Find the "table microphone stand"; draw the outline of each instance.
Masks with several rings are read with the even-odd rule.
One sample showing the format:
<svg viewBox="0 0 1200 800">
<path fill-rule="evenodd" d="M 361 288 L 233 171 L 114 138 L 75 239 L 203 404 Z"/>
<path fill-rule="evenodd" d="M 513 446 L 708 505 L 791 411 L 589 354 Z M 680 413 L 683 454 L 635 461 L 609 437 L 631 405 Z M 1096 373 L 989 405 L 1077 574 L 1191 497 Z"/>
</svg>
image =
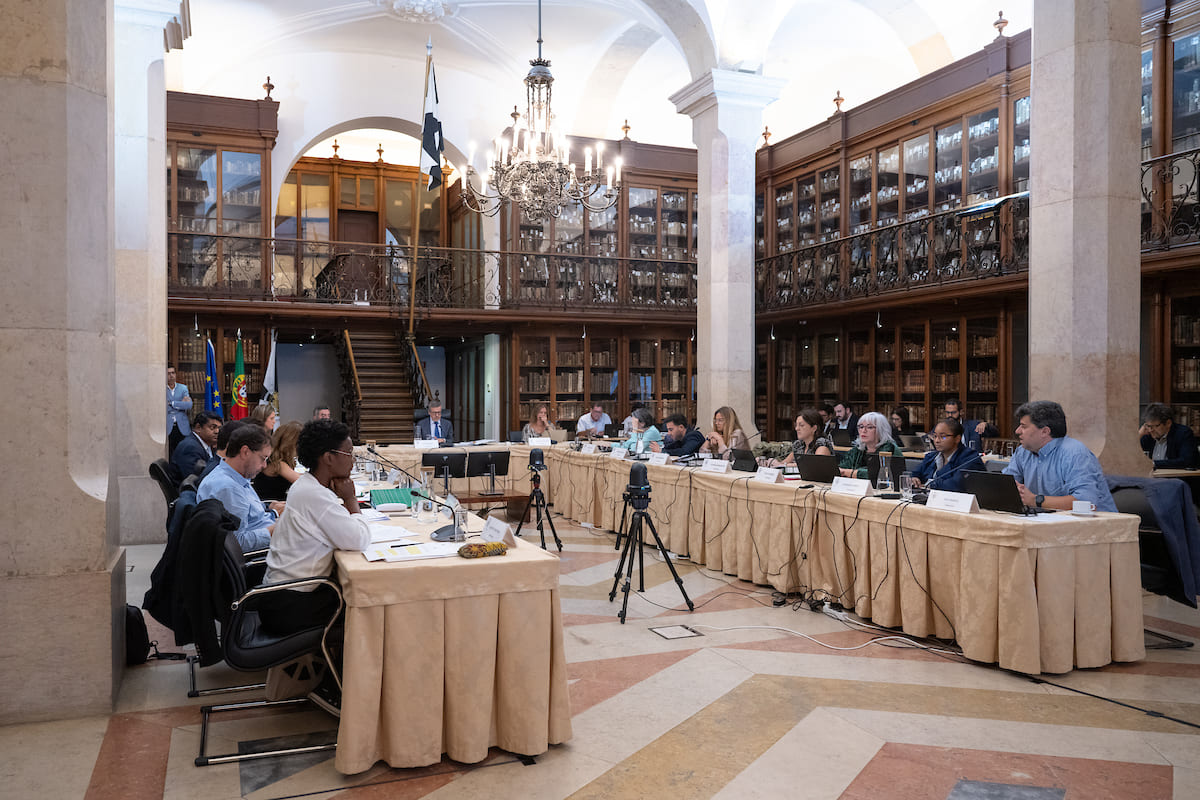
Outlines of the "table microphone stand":
<svg viewBox="0 0 1200 800">
<path fill-rule="evenodd" d="M 554 527 L 541 486 L 540 471 L 531 465 L 529 468 L 531 472 L 531 481 L 532 487 L 530 495 L 517 527 L 516 535 L 520 536 L 521 528 L 529 512 L 531 506 L 536 507 L 536 527 L 540 535 L 542 549 L 547 549 L 543 525 L 544 521 L 549 524 L 553 538 L 560 552 L 564 547 Z"/>
<path fill-rule="evenodd" d="M 631 468 L 631 482 L 626 491 L 627 505 L 632 505 L 634 509 L 621 557 L 615 573 L 613 587 L 609 596 L 610 602 L 614 601 L 623 569 L 625 573 L 625 582 L 621 590 L 624 594 L 622 606 L 617 615 L 622 625 L 626 622 L 627 609 L 632 580 L 635 554 L 639 562 L 639 592 L 644 592 L 644 536 L 643 525 L 648 526 L 656 545 L 680 590 L 689 611 L 694 610 L 694 603 L 689 598 L 671 559 L 647 512 L 650 488 L 645 479 L 645 465 L 638 463 Z M 634 476 L 641 474 L 639 479 L 635 482 Z M 637 554 L 632 551 L 636 542 Z"/>
</svg>

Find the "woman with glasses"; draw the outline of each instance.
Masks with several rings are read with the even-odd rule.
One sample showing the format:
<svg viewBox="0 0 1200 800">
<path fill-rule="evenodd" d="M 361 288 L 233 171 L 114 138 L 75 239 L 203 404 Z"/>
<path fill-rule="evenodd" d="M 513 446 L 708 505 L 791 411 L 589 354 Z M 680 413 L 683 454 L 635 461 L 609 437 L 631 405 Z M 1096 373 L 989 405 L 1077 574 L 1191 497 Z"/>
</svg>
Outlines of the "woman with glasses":
<svg viewBox="0 0 1200 800">
<path fill-rule="evenodd" d="M 792 443 L 791 452 L 783 459 L 772 459 L 768 462 L 767 466 L 784 466 L 794 464 L 796 456 L 813 454 L 824 455 L 833 455 L 833 443 L 823 435 L 824 423 L 818 410 L 814 408 L 804 408 L 797 416 L 795 420 L 795 430 L 797 437 Z"/>
<path fill-rule="evenodd" d="M 628 440 L 624 443 L 623 447 L 630 452 L 635 453 L 652 452 L 651 443 L 662 443 L 662 435 L 654 425 L 654 417 L 648 408 L 640 408 L 632 413 L 635 420 L 634 431 Z"/>
<path fill-rule="evenodd" d="M 936 425 L 931 437 L 935 449 L 926 454 L 921 463 L 912 473 L 914 487 L 959 492 L 963 491 L 962 472 L 969 470 L 983 471 L 985 466 L 978 452 L 962 444 L 964 429 L 962 423 L 955 418 L 947 418 Z"/>
<path fill-rule="evenodd" d="M 704 445 L 700 448 L 700 452 L 706 452 L 727 460 L 732 458 L 732 449 L 747 449 L 747 440 L 736 414 L 732 408 L 728 406 L 720 407 L 715 413 L 713 420 L 713 431 L 708 434 Z"/>
<path fill-rule="evenodd" d="M 907 407 L 901 406 L 893 409 L 890 417 L 890 421 L 894 436 L 907 435 L 915 435 L 916 431 L 911 424 L 910 417 L 910 413 Z"/>
<path fill-rule="evenodd" d="M 886 453 L 891 456 L 900 456 L 900 449 L 892 437 L 891 426 L 886 417 L 878 412 L 867 412 L 859 418 L 857 426 L 858 437 L 853 443 L 850 450 L 843 455 L 839 465 L 843 477 L 868 479 L 868 466 L 870 459 Z"/>
</svg>

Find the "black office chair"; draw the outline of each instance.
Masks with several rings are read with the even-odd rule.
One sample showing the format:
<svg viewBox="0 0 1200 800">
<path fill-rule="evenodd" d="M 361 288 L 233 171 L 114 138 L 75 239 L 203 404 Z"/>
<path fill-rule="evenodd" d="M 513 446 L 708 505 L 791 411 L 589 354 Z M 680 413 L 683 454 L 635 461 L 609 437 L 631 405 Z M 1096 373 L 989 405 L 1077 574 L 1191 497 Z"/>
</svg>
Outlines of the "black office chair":
<svg viewBox="0 0 1200 800">
<path fill-rule="evenodd" d="M 328 650 L 326 639 L 342 611 L 344 604 L 339 585 L 330 578 L 309 578 L 247 589 L 245 557 L 235 536 L 229 533 L 225 539 L 221 573 L 222 588 L 238 598 L 230 605 L 226 618 L 221 621 L 221 649 L 225 662 L 233 669 L 246 672 L 258 672 L 288 663 L 308 654 L 320 653 L 340 690 L 342 683 Z M 337 599 L 337 608 L 328 620 L 292 634 L 278 635 L 264 629 L 256 608 L 258 599 L 273 592 L 308 586 L 334 591 Z M 273 701 L 262 700 L 205 706 L 201 708 L 202 724 L 199 754 L 195 761 L 196 766 L 235 762 L 268 757 L 318 752 L 336 749 L 336 742 L 247 753 L 206 755 L 209 722 L 213 714 L 228 711 L 301 705 L 310 702 L 307 697 Z"/>
<path fill-rule="evenodd" d="M 170 476 L 170 466 L 168 460 L 160 458 L 155 460 L 149 467 L 149 474 L 159 486 L 167 505 L 169 520 L 171 510 L 178 497 L 178 488 L 175 482 Z"/>
<path fill-rule="evenodd" d="M 1154 510 L 1142 489 L 1134 487 L 1120 487 L 1111 492 L 1118 512 L 1137 515 L 1140 519 L 1138 531 L 1142 588 L 1149 592 L 1175 598 L 1184 596 L 1182 581 L 1168 550 L 1165 538 Z M 1147 649 L 1182 649 L 1191 647 L 1194 643 L 1145 628 L 1145 634 L 1155 639 L 1158 643 L 1146 645 Z"/>
</svg>

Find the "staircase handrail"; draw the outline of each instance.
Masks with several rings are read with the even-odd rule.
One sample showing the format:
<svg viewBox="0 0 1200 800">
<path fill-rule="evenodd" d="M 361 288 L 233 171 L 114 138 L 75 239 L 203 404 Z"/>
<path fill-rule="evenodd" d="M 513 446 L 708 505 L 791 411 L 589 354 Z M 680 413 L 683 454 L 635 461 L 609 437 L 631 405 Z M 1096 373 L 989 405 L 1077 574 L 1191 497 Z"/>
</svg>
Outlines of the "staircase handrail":
<svg viewBox="0 0 1200 800">
<path fill-rule="evenodd" d="M 351 339 L 348 329 L 343 329 L 343 336 L 347 352 L 356 394 L 356 401 L 361 403 L 363 396 L 357 368 L 355 361 Z"/>
</svg>

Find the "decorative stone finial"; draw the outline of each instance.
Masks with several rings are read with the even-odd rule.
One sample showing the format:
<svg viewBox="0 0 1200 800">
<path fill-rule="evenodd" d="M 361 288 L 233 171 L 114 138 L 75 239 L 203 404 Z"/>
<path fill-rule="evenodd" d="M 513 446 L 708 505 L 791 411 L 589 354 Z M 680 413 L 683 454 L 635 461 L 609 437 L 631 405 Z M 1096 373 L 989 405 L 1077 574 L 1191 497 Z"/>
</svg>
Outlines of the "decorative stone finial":
<svg viewBox="0 0 1200 800">
<path fill-rule="evenodd" d="M 335 138 L 332 145 L 333 153 L 333 159 L 338 159 L 339 158 L 338 154 L 339 146 L 337 142 L 336 138 Z"/>
<path fill-rule="evenodd" d="M 629 140 L 629 132 L 631 128 L 627 118 L 621 128 L 624 134 L 624 140 Z"/>
<path fill-rule="evenodd" d="M 764 146 L 769 145 L 769 140 L 772 134 L 771 133 L 766 125 L 764 125 L 764 130 L 762 133 Z"/>
<path fill-rule="evenodd" d="M 997 19 L 993 22 L 993 26 L 998 30 L 998 38 L 1004 36 L 1004 29 L 1008 24 L 1008 20 L 1004 19 L 1002 10 L 1000 11 Z"/>
<path fill-rule="evenodd" d="M 270 76 L 268 74 L 266 81 L 262 86 L 266 93 L 266 97 L 264 99 L 268 100 L 272 100 L 271 93 L 275 87 L 271 82 Z"/>
<path fill-rule="evenodd" d="M 833 101 L 835 104 L 837 112 L 841 112 L 841 107 L 845 99 L 841 96 L 840 91 L 841 90 L 837 90 L 835 97 Z"/>
<path fill-rule="evenodd" d="M 383 156 L 384 150 L 381 143 L 379 143 L 377 151 L 379 157 L 378 160 L 379 162 L 383 162 Z"/>
</svg>

